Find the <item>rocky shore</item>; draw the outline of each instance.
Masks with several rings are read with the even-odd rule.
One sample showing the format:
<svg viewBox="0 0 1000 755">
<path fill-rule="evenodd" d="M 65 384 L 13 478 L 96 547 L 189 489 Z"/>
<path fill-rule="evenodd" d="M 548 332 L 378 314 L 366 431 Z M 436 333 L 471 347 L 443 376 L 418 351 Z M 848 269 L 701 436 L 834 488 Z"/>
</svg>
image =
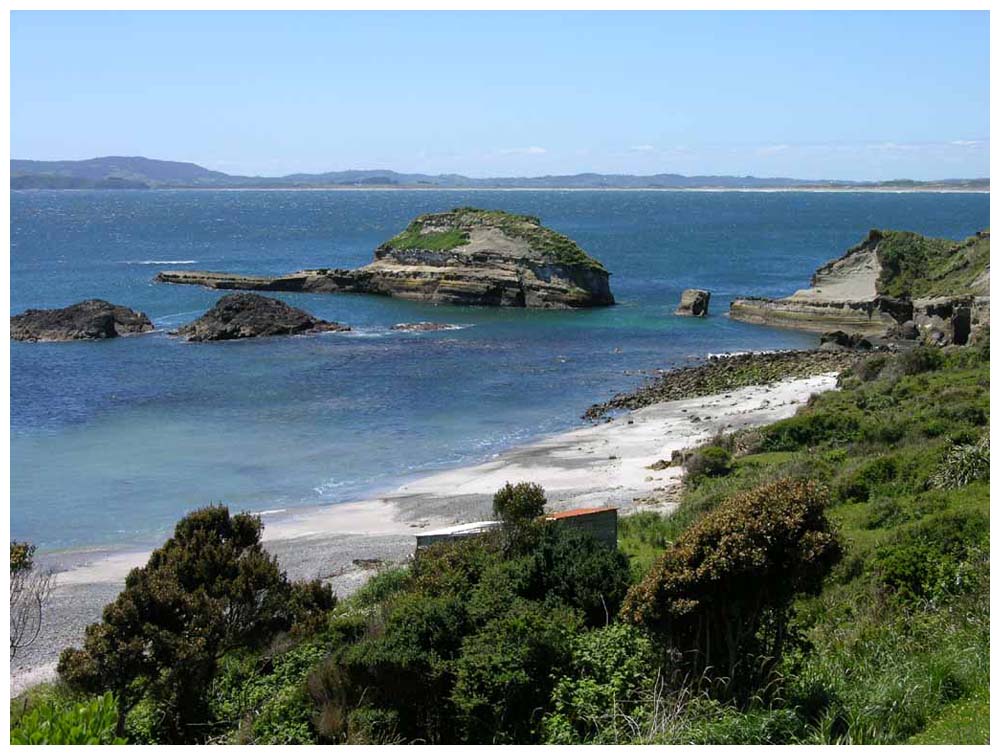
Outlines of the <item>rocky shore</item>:
<svg viewBox="0 0 1000 755">
<path fill-rule="evenodd" d="M 155 278 L 157 282 L 198 285 L 220 289 L 330 293 L 366 293 L 440 304 L 448 304 L 561 309 L 613 305 L 607 270 L 569 238 L 542 225 L 538 218 L 473 208 L 459 208 L 449 212 L 419 216 L 405 230 L 376 249 L 373 262 L 358 269 L 311 269 L 274 277 L 195 271 L 161 271 Z"/>
<path fill-rule="evenodd" d="M 615 412 L 638 409 L 660 403 L 693 398 L 735 390 L 749 386 L 764 386 L 786 380 L 842 371 L 859 359 L 858 354 L 848 351 L 802 350 L 792 351 L 727 355 L 710 357 L 702 364 L 666 371 L 647 384 L 631 391 L 621 393 L 604 402 L 592 405 L 583 415 L 583 419 L 596 420 L 606 419 Z"/>
</svg>

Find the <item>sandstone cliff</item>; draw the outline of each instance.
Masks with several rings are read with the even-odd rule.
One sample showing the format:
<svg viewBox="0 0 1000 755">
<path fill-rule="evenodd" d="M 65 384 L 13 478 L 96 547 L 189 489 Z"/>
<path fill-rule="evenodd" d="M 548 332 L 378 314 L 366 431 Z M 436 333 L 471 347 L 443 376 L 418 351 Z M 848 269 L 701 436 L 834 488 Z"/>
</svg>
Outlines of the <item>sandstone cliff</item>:
<svg viewBox="0 0 1000 755">
<path fill-rule="evenodd" d="M 195 271 L 164 271 L 155 276 L 158 282 L 205 285 L 212 288 L 248 290 L 369 293 L 436 303 L 547 308 L 591 307 L 614 304 L 607 270 L 567 237 L 541 225 L 537 218 L 472 208 L 461 208 L 448 212 L 418 217 L 401 233 L 377 248 L 372 263 L 356 269 L 327 269 L 305 270 L 278 277 L 249 276 Z"/>
<path fill-rule="evenodd" d="M 989 320 L 989 231 L 983 232 L 962 242 L 929 238 L 910 232 L 873 230 L 863 242 L 849 250 L 845 255 L 820 267 L 813 276 L 810 287 L 780 299 L 748 297 L 734 300 L 730 308 L 730 317 L 748 322 L 822 332 L 834 330 L 871 335 L 892 334 L 906 332 L 936 343 L 963 343 Z"/>
</svg>

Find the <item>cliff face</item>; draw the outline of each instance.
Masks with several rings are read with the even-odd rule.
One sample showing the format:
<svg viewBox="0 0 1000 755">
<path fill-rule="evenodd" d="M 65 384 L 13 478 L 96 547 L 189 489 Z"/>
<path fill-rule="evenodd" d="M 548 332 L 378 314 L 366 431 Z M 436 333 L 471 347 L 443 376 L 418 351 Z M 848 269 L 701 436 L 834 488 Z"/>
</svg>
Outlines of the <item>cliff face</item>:
<svg viewBox="0 0 1000 755">
<path fill-rule="evenodd" d="M 613 304 L 608 272 L 567 237 L 543 226 L 537 218 L 461 207 L 453 211 L 418 217 L 404 231 L 377 248 L 372 263 L 353 270 L 337 269 L 306 270 L 279 277 L 246 276 L 192 271 L 163 271 L 155 277 L 159 282 L 196 284 L 216 288 L 281 291 L 334 292 L 361 292 L 443 304 L 456 304 L 548 308 L 592 307 Z"/>
<path fill-rule="evenodd" d="M 822 266 L 813 275 L 810 287 L 783 298 L 771 299 L 752 297 L 735 299 L 730 306 L 730 317 L 742 321 L 821 332 L 836 330 L 877 336 L 904 328 L 936 343 L 963 342 L 981 326 L 989 323 L 989 232 L 982 232 L 963 242 L 929 238 L 910 232 L 873 230 L 863 242 L 849 250 L 845 255 Z"/>
</svg>

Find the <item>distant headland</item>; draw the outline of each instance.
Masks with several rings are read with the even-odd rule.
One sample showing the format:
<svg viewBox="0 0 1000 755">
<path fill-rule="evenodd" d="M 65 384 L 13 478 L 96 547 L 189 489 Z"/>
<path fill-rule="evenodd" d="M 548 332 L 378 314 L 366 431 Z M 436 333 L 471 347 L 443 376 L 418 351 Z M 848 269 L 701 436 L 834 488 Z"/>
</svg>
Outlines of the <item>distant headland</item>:
<svg viewBox="0 0 1000 755">
<path fill-rule="evenodd" d="M 709 175 L 691 176 L 669 173 L 641 175 L 586 173 L 529 177 L 474 178 L 456 174 L 436 175 L 379 170 L 349 170 L 319 173 L 299 173 L 276 177 L 231 175 L 207 169 L 193 163 L 158 160 L 141 157 L 108 156 L 76 161 L 43 161 L 11 159 L 11 190 L 44 189 L 137 189 L 174 188 L 233 189 L 337 189 L 364 188 L 435 189 L 517 189 L 748 190 L 939 191 L 989 192 L 990 178 L 961 178 L 926 181 L 903 179 L 884 181 L 855 181 L 774 177 Z"/>
</svg>

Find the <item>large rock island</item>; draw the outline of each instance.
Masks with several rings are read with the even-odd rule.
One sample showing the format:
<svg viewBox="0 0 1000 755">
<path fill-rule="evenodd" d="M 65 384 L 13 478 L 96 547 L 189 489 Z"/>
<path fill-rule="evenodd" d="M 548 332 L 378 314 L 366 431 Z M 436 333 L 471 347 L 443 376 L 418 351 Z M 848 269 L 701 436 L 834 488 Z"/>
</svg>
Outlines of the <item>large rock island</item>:
<svg viewBox="0 0 1000 755">
<path fill-rule="evenodd" d="M 91 299 L 58 309 L 31 309 L 10 318 L 10 337 L 14 340 L 38 342 L 45 341 L 96 340 L 115 338 L 121 335 L 137 334 L 152 331 L 154 326 L 147 316 L 143 313 L 99 299 Z"/>
<path fill-rule="evenodd" d="M 405 230 L 376 249 L 373 262 L 358 269 L 324 269 L 304 270 L 283 276 L 270 277 L 194 271 L 162 271 L 155 277 L 158 282 L 202 285 L 210 288 L 279 291 L 368 293 L 443 304 L 456 304 L 547 308 L 593 307 L 614 304 L 607 270 L 569 238 L 542 225 L 537 217 L 471 208 L 459 208 L 451 211 L 417 217 Z"/>
<path fill-rule="evenodd" d="M 813 276 L 809 287 L 784 298 L 737 298 L 730 305 L 730 318 L 749 322 L 821 332 L 836 330 L 865 335 L 901 335 L 941 344 L 965 343 L 989 322 L 989 231 L 983 231 L 962 242 L 924 237 L 913 232 L 872 230 L 864 241 L 846 252 L 843 256 L 820 267 Z"/>
<path fill-rule="evenodd" d="M 178 329 L 177 335 L 189 341 L 216 341 L 282 335 L 291 335 L 332 331 L 349 331 L 350 327 L 338 323 L 324 321 L 306 312 L 275 299 L 254 294 L 242 293 L 223 296 L 215 306 L 198 319 Z"/>
</svg>

